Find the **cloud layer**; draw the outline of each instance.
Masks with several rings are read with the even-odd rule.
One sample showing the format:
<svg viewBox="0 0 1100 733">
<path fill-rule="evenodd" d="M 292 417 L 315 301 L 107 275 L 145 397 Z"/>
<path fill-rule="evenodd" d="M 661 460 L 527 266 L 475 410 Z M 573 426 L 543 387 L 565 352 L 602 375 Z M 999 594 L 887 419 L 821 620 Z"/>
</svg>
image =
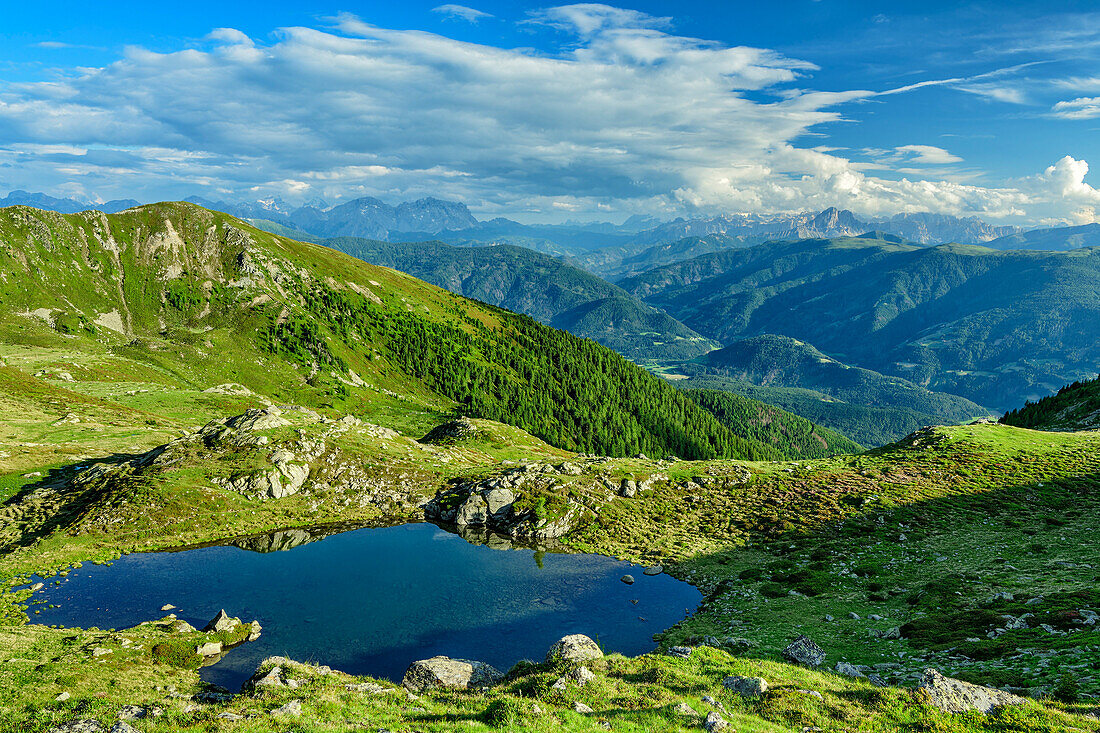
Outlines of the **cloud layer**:
<svg viewBox="0 0 1100 733">
<path fill-rule="evenodd" d="M 950 174 L 962 158 L 923 140 L 898 140 L 892 152 L 871 161 L 806 142 L 880 94 L 867 90 L 823 91 L 808 89 L 816 65 L 766 49 L 736 47 L 674 34 L 670 20 L 597 4 L 552 7 L 524 21 L 557 30 L 561 43 L 554 53 L 471 44 L 427 32 L 384 29 L 347 15 L 325 28 L 281 28 L 264 44 L 235 29 L 217 28 L 199 46 L 166 54 L 135 47 L 104 68 L 75 69 L 60 79 L 0 86 L 0 185 L 98 197 L 160 198 L 197 192 L 227 196 L 343 199 L 365 194 L 404 198 L 428 194 L 465 200 L 483 214 L 550 215 L 555 212 L 672 214 L 704 210 L 782 211 L 844 206 L 868 214 L 927 211 L 1005 218 L 1024 214 L 1080 219 L 1097 194 L 1084 180 L 1088 164 L 1067 157 L 1043 173 L 997 187 L 974 186 Z M 442 5 L 437 12 L 475 22 L 487 15 L 466 6 Z M 1096 99 L 1078 99 L 1054 113 L 1083 116 Z"/>
</svg>

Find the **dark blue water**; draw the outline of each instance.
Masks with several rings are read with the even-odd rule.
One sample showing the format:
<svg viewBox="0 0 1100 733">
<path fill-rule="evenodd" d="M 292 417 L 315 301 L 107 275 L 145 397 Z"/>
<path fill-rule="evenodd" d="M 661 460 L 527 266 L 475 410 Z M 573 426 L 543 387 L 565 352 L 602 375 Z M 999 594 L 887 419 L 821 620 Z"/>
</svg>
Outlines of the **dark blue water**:
<svg viewBox="0 0 1100 733">
<path fill-rule="evenodd" d="M 696 588 L 666 575 L 644 577 L 641 568 L 601 556 L 542 553 L 527 549 L 498 549 L 470 543 L 429 523 L 347 531 L 280 552 L 256 552 L 229 545 L 174 552 L 126 555 L 109 566 L 86 565 L 71 572 L 60 586 L 47 585 L 33 600 L 60 605 L 52 610 L 39 604 L 35 623 L 121 629 L 166 615 L 159 609 L 168 602 L 178 607 L 174 613 L 201 629 L 221 608 L 245 621 L 258 620 L 264 628 L 260 639 L 237 648 L 201 674 L 207 680 L 235 690 L 266 656 L 279 655 L 326 665 L 351 673 L 399 680 L 410 661 L 437 655 L 478 659 L 505 670 L 522 658 L 541 660 L 548 646 L 565 634 L 583 633 L 597 640 L 605 650 L 634 655 L 654 649 L 652 635 L 678 622 L 702 600 Z M 267 549 L 294 544 L 284 538 L 273 543 L 260 540 L 240 544 Z M 637 580 L 630 587 L 619 580 L 626 572 Z"/>
</svg>

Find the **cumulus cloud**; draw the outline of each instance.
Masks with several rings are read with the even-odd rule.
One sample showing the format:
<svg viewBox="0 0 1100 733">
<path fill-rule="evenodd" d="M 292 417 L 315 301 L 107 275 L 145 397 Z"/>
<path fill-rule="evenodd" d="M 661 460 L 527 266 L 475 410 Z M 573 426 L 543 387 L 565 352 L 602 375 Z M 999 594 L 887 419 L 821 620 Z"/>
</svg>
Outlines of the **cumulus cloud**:
<svg viewBox="0 0 1100 733">
<path fill-rule="evenodd" d="M 450 18 L 459 19 L 475 24 L 484 19 L 493 18 L 492 14 L 466 6 L 455 4 L 445 4 L 433 8 L 432 12 L 441 14 Z"/>
<path fill-rule="evenodd" d="M 809 87 L 815 64 L 767 49 L 731 46 L 675 34 L 666 19 L 604 5 L 581 4 L 543 10 L 528 19 L 562 34 L 557 50 L 506 49 L 458 41 L 432 32 L 385 29 L 346 15 L 329 28 L 279 28 L 272 42 L 257 41 L 237 29 L 218 28 L 199 46 L 165 54 L 134 46 L 103 68 L 79 69 L 48 81 L 0 86 L 0 187 L 76 187 L 102 197 L 175 198 L 201 189 L 329 200 L 379 193 L 391 198 L 434 195 L 466 200 L 481 214 L 644 212 L 661 215 L 712 209 L 770 212 L 840 205 L 870 214 L 925 210 L 1011 217 L 1049 188 L 985 188 L 961 183 L 871 176 L 866 165 L 837 150 L 799 147 L 797 142 L 844 118 L 843 106 L 880 96 L 871 90 L 817 91 Z M 946 165 L 959 159 L 940 147 L 913 144 L 896 147 L 894 164 Z"/>
</svg>

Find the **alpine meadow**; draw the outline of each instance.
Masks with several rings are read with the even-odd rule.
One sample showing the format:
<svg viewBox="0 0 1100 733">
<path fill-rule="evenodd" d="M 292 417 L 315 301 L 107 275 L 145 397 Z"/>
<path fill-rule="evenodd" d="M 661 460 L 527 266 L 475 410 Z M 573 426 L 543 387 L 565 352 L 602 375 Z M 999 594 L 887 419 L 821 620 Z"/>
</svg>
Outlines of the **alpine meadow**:
<svg viewBox="0 0 1100 733">
<path fill-rule="evenodd" d="M 1077 0 L 876 4 L 805 0 L 606 4 L 267 3 L 159 7 L 124 0 L 110 5 L 10 7 L 0 30 L 0 733 L 447 733 L 462 731 L 674 733 L 1100 733 L 1100 188 L 1093 187 L 1100 99 L 1100 11 Z"/>
</svg>

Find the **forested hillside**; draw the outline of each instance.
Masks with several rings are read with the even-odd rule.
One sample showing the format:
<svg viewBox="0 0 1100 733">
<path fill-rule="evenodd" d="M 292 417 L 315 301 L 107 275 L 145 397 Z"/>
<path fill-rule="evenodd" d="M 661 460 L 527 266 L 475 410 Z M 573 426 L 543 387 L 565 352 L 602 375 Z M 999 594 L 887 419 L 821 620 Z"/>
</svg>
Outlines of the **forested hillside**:
<svg viewBox="0 0 1100 733">
<path fill-rule="evenodd" d="M 739 435 L 775 447 L 791 459 L 809 459 L 859 452 L 863 449 L 853 441 L 838 433 L 815 424 L 804 418 L 768 404 L 736 394 L 719 390 L 687 389 L 683 392 L 717 418 L 723 424 Z"/>
<path fill-rule="evenodd" d="M 636 361 L 673 361 L 691 358 L 718 346 L 666 314 L 596 276 L 548 255 L 515 246 L 456 247 L 439 242 L 395 243 L 353 238 L 338 238 L 325 241 L 328 245 L 368 262 L 397 269 L 461 295 L 529 315 L 541 322 L 596 341 Z"/>
<path fill-rule="evenodd" d="M 1003 423 L 1020 427 L 1044 430 L 1075 431 L 1100 429 L 1100 376 L 1095 379 L 1075 382 L 1062 388 L 1055 394 L 1041 399 L 1009 412 L 1002 419 Z"/>
<path fill-rule="evenodd" d="M 628 291 L 665 311 L 698 332 L 725 343 L 769 333 L 789 336 L 809 343 L 848 364 L 904 378 L 930 390 L 957 394 L 996 410 L 1008 409 L 1096 371 L 1100 358 L 1100 249 L 1082 249 L 1071 252 L 995 251 L 979 246 L 946 245 L 926 248 L 869 239 L 854 238 L 766 244 L 752 248 L 727 250 L 659 268 L 619 283 Z"/>
</svg>

